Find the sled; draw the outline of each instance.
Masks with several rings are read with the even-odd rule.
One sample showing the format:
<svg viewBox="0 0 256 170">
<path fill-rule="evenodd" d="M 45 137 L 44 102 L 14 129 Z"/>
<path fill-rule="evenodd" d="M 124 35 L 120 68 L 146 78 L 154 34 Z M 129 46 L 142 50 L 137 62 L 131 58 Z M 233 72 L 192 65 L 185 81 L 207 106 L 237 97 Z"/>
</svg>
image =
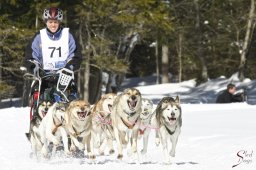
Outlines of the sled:
<svg viewBox="0 0 256 170">
<path fill-rule="evenodd" d="M 61 69 L 57 71 L 47 72 L 47 73 L 41 68 L 39 63 L 33 60 L 31 60 L 32 63 L 35 64 L 35 70 L 33 74 L 29 73 L 24 74 L 24 78 L 27 79 L 32 79 L 32 81 L 29 95 L 30 103 L 30 120 L 32 120 L 33 116 L 35 113 L 35 109 L 37 109 L 39 105 L 40 101 L 42 83 L 45 81 L 50 79 L 57 80 L 56 89 L 56 90 L 53 95 L 54 95 L 54 102 L 69 102 L 69 100 L 67 96 L 67 90 L 70 85 L 74 80 L 74 72 L 71 70 L 64 68 Z M 35 87 L 38 86 L 38 89 Z"/>
</svg>

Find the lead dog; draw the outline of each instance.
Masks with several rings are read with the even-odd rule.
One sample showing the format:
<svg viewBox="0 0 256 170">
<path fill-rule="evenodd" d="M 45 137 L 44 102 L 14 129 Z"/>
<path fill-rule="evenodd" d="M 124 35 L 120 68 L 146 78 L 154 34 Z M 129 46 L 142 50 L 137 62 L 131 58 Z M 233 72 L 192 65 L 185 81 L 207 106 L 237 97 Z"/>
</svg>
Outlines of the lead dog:
<svg viewBox="0 0 256 170">
<path fill-rule="evenodd" d="M 114 153 L 113 144 L 113 128 L 110 116 L 112 111 L 113 105 L 113 103 L 117 95 L 113 93 L 109 93 L 104 95 L 103 95 L 100 100 L 96 103 L 92 110 L 92 117 L 93 115 L 92 122 L 92 128 L 94 132 L 95 136 L 94 146 L 98 149 L 100 154 L 103 156 L 106 145 L 108 146 L 109 150 L 109 154 L 113 154 Z"/>
<path fill-rule="evenodd" d="M 112 122 L 114 130 L 114 133 L 118 148 L 118 154 L 117 158 L 122 160 L 123 156 L 123 146 L 121 145 L 127 145 L 129 139 L 131 142 L 131 150 L 133 154 L 137 154 L 137 144 L 138 132 L 140 123 L 141 103 L 141 96 L 140 91 L 134 88 L 129 88 L 124 90 L 123 94 L 118 95 L 114 102 L 113 107 L 113 112 L 111 115 Z M 132 132 L 132 136 L 129 135 L 130 131 Z"/>
<path fill-rule="evenodd" d="M 89 102 L 81 100 L 73 100 L 69 105 L 66 112 L 65 116 L 67 133 L 70 135 L 71 141 L 71 145 L 70 149 L 71 151 L 75 151 L 77 146 L 79 150 L 83 150 L 86 146 L 87 150 L 87 154 L 89 154 L 89 158 L 94 159 L 95 159 L 95 157 L 93 149 L 93 143 L 92 138 L 95 134 L 92 134 L 92 117 L 91 110 Z M 79 141 L 79 138 L 82 138 L 82 141 Z"/>
<path fill-rule="evenodd" d="M 40 103 L 38 109 L 38 113 L 41 119 L 43 119 L 46 115 L 48 111 L 48 109 L 52 106 L 52 102 L 48 101 L 44 101 Z"/>
<path fill-rule="evenodd" d="M 176 99 L 175 99 L 171 97 L 165 97 L 159 102 L 152 118 L 151 123 L 152 125 L 156 125 L 159 127 L 159 131 L 156 131 L 156 138 L 160 138 L 160 140 L 162 144 L 164 155 L 164 162 L 168 164 L 170 163 L 170 156 L 174 157 L 175 155 L 175 151 L 179 135 L 180 135 L 182 123 L 182 115 L 179 97 L 177 95 Z M 169 146 L 170 143 L 172 143 L 172 147 Z"/>
</svg>

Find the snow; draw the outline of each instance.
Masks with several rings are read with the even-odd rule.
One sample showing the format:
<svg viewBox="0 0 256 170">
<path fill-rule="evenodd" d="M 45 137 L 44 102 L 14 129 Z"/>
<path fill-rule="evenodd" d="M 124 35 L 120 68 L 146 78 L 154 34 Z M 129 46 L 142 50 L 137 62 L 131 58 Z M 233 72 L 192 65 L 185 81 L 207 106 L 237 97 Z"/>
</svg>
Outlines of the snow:
<svg viewBox="0 0 256 170">
<path fill-rule="evenodd" d="M 29 108 L 12 108 L 0 109 L 0 129 L 2 129 L 0 144 L 0 170 L 35 170 L 52 169 L 56 170 L 61 169 L 92 169 L 96 170 L 101 169 L 135 169 L 166 170 L 170 169 L 181 170 L 227 170 L 231 169 L 244 170 L 251 170 L 256 169 L 256 105 L 250 105 L 256 103 L 256 91 L 254 87 L 256 86 L 256 81 L 247 79 L 245 82 L 233 81 L 238 87 L 247 87 L 248 97 L 251 104 L 243 103 L 221 104 L 214 104 L 214 100 L 219 92 L 219 89 L 223 89 L 230 80 L 223 77 L 217 79 L 211 80 L 197 87 L 195 80 L 191 80 L 180 83 L 175 83 L 156 85 L 150 85 L 144 80 L 138 81 L 137 85 L 143 96 L 152 99 L 155 105 L 163 96 L 173 96 L 180 95 L 183 121 L 181 132 L 176 151 L 176 157 L 172 159 L 172 165 L 167 165 L 163 164 L 163 155 L 161 145 L 157 147 L 154 141 L 154 131 L 151 132 L 149 142 L 148 152 L 146 156 L 140 156 L 140 163 L 131 163 L 129 158 L 126 154 L 126 150 L 124 150 L 124 157 L 123 161 L 116 161 L 116 154 L 109 156 L 98 156 L 95 163 L 91 163 L 85 158 L 66 158 L 62 156 L 58 156 L 48 160 L 37 160 L 29 157 L 31 151 L 30 144 L 27 140 L 24 134 L 28 131 L 29 125 Z M 142 144 L 140 139 L 138 146 L 138 150 L 142 150 Z M 142 81 L 146 82 L 146 86 L 138 86 Z M 233 168 L 231 167 L 240 161 L 244 162 Z M 127 85 L 133 83 L 126 80 Z M 243 160 L 236 155 L 243 156 Z"/>
</svg>

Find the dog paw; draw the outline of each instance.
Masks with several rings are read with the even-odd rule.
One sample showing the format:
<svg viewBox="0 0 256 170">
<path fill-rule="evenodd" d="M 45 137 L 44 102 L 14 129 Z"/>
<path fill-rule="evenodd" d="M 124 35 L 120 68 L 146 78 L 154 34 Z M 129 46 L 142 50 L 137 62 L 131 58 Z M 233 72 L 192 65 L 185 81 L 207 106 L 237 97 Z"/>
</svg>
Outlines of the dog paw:
<svg viewBox="0 0 256 170">
<path fill-rule="evenodd" d="M 141 152 L 142 155 L 146 154 L 148 152 L 146 150 L 142 149 Z"/>
<path fill-rule="evenodd" d="M 42 155 L 46 155 L 48 152 L 45 146 L 41 149 L 41 153 Z"/>
<path fill-rule="evenodd" d="M 96 149 L 97 148 L 100 148 L 100 142 L 98 140 L 95 144 Z"/>
<path fill-rule="evenodd" d="M 131 149 L 127 149 L 127 156 L 130 157 L 132 156 L 132 150 Z"/>
<path fill-rule="evenodd" d="M 160 143 L 160 139 L 158 138 L 156 138 L 155 141 L 156 146 L 159 146 Z"/>
<path fill-rule="evenodd" d="M 73 152 L 77 151 L 76 150 L 76 149 L 75 145 L 71 145 L 70 147 L 70 151 Z"/>
<path fill-rule="evenodd" d="M 89 153 L 88 157 L 89 155 L 89 159 L 94 160 L 96 159 L 96 156 L 94 154 L 90 153 Z"/>
<path fill-rule="evenodd" d="M 130 140 L 124 140 L 123 143 L 123 145 L 127 146 L 129 141 Z"/>
<path fill-rule="evenodd" d="M 99 155 L 104 156 L 104 154 L 105 156 L 104 151 L 99 151 Z"/>
<path fill-rule="evenodd" d="M 172 151 L 168 154 L 172 157 L 175 157 L 175 151 Z"/>
<path fill-rule="evenodd" d="M 35 157 L 35 155 L 32 151 L 29 155 L 29 156 L 31 159 Z"/>
<path fill-rule="evenodd" d="M 66 156 L 71 156 L 72 154 L 68 149 L 64 151 Z"/>
<path fill-rule="evenodd" d="M 84 145 L 80 143 L 78 147 L 79 150 L 82 150 L 86 147 Z"/>
<path fill-rule="evenodd" d="M 42 153 L 42 155 L 45 159 L 49 159 L 49 156 L 47 151 L 46 150 L 42 150 L 41 155 Z"/>
<path fill-rule="evenodd" d="M 114 149 L 113 149 L 109 150 L 109 152 L 110 156 L 112 153 L 113 155 L 115 151 L 114 150 Z"/>
<path fill-rule="evenodd" d="M 169 161 L 164 161 L 163 164 L 166 165 L 170 165 L 172 163 Z"/>
<path fill-rule="evenodd" d="M 56 146 L 60 144 L 60 142 L 56 139 L 52 139 L 53 144 Z"/>
<path fill-rule="evenodd" d="M 127 147 L 128 146 L 124 144 L 122 145 L 123 149 L 126 149 Z"/>
<path fill-rule="evenodd" d="M 163 164 L 168 165 L 172 164 L 171 163 L 170 159 L 166 159 L 163 163 Z"/>
<path fill-rule="evenodd" d="M 123 156 L 122 154 L 118 154 L 117 159 L 122 160 Z"/>
</svg>

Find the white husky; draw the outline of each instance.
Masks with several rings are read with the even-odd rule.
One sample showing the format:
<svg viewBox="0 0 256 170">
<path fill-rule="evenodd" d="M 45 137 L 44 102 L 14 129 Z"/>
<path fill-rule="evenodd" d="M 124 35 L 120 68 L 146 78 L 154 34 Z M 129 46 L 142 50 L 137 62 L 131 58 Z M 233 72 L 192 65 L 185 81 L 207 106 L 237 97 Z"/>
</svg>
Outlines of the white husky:
<svg viewBox="0 0 256 170">
<path fill-rule="evenodd" d="M 109 154 L 113 154 L 114 153 L 113 144 L 113 139 L 114 135 L 113 128 L 110 116 L 112 111 L 113 103 L 117 95 L 113 93 L 109 93 L 104 95 L 103 95 L 99 101 L 95 104 L 92 110 L 92 116 L 93 114 L 92 123 L 92 128 L 96 137 L 95 136 L 94 146 L 98 149 L 100 154 L 103 155 L 106 147 L 107 145 L 109 149 Z"/>
<path fill-rule="evenodd" d="M 40 137 L 40 140 L 43 146 L 41 152 L 42 153 L 44 157 L 48 157 L 49 149 L 49 145 L 51 141 L 54 145 L 53 151 L 55 151 L 56 147 L 61 144 L 61 141 L 63 141 L 64 149 L 65 152 L 68 156 L 70 153 L 68 147 L 68 141 L 67 134 L 63 126 L 64 126 L 65 122 L 64 117 L 66 109 L 66 105 L 63 103 L 56 103 L 50 107 L 47 114 L 46 115 L 42 120 L 37 133 Z"/>
<path fill-rule="evenodd" d="M 148 139 L 151 129 L 158 129 L 150 124 L 151 119 L 153 115 L 153 102 L 151 100 L 143 98 L 142 101 L 142 111 L 140 115 L 141 122 L 139 132 L 139 137 L 142 137 L 143 135 L 143 148 L 141 152 L 142 154 L 146 154 L 147 150 L 148 143 Z"/>
</svg>

